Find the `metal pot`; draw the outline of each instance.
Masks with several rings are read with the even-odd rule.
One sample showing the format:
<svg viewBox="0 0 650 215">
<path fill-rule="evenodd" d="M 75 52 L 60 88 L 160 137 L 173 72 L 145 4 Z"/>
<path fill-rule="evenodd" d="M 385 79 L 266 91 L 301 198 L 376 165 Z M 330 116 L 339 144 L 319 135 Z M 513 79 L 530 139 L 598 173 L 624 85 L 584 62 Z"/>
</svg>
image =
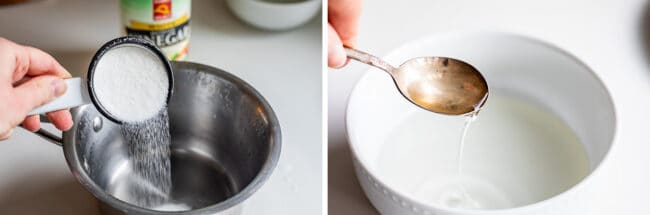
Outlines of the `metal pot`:
<svg viewBox="0 0 650 215">
<path fill-rule="evenodd" d="M 241 210 L 241 203 L 253 194 L 270 176 L 278 161 L 281 145 L 281 135 L 279 123 L 273 111 L 265 99 L 252 87 L 240 79 L 224 71 L 204 65 L 185 62 L 173 62 L 173 74 L 176 82 L 174 92 L 168 107 L 171 138 L 172 189 L 171 198 L 178 202 L 191 206 L 194 210 L 178 212 L 161 212 L 139 207 L 129 202 L 128 191 L 137 179 L 132 172 L 126 146 L 118 125 L 104 117 L 91 105 L 80 106 L 71 110 L 75 124 L 69 131 L 64 132 L 61 138 L 42 130 L 37 133 L 54 143 L 62 146 L 69 168 L 80 183 L 100 201 L 100 209 L 103 214 L 238 214 Z"/>
</svg>

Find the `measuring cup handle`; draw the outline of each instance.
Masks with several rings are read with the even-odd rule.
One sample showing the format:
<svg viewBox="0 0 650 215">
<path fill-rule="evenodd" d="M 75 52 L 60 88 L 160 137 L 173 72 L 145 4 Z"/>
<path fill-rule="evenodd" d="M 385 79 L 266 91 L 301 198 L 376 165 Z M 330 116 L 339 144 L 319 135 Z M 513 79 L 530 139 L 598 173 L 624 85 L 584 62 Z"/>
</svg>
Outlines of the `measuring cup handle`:
<svg viewBox="0 0 650 215">
<path fill-rule="evenodd" d="M 64 80 L 67 87 L 67 91 L 61 96 L 57 98 L 50 102 L 40 106 L 28 113 L 28 115 L 32 115 L 41 114 L 53 111 L 79 106 L 85 104 L 91 103 L 88 93 L 87 87 L 84 81 L 80 78 L 72 78 Z"/>
<path fill-rule="evenodd" d="M 49 142 L 62 147 L 63 141 L 62 137 L 54 134 L 42 128 L 35 132 L 34 133 L 36 134 Z M 40 115 L 40 121 L 43 122 L 49 123 L 49 121 L 46 116 L 42 115 Z"/>
</svg>

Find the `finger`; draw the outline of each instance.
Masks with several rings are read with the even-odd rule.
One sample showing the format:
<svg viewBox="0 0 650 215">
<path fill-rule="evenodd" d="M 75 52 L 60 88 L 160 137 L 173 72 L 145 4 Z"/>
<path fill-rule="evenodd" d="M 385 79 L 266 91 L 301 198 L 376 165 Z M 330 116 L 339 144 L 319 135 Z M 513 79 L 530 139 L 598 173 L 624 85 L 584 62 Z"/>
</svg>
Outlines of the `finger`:
<svg viewBox="0 0 650 215">
<path fill-rule="evenodd" d="M 20 81 L 23 77 L 28 76 L 51 75 L 63 78 L 67 78 L 72 77 L 53 57 L 46 53 L 38 49 L 32 47 L 22 46 L 18 46 L 15 50 L 15 71 L 12 78 L 13 82 Z"/>
<path fill-rule="evenodd" d="M 60 111 L 56 111 L 47 113 L 48 119 L 53 123 L 56 128 L 62 131 L 65 131 L 70 129 L 73 125 L 72 117 L 70 112 L 68 111 L 70 110 L 58 110 Z"/>
<path fill-rule="evenodd" d="M 356 40 L 358 29 L 359 19 L 361 14 L 362 2 L 361 0 L 330 0 L 328 6 L 328 22 L 331 24 L 338 34 L 343 44 L 350 47 L 354 47 L 356 44 Z"/>
<path fill-rule="evenodd" d="M 46 75 L 35 77 L 14 88 L 13 94 L 13 98 L 16 103 L 18 110 L 14 111 L 25 114 L 39 106 L 44 104 L 63 94 L 66 91 L 67 87 L 63 79 L 53 76 Z"/>
<path fill-rule="evenodd" d="M 0 37 L 0 50 L 0 62 L 4 62 L 0 64 L 0 80 L 9 80 L 12 76 L 15 70 L 15 51 L 16 45 L 10 41 Z"/>
<path fill-rule="evenodd" d="M 337 33 L 330 24 L 328 27 L 328 66 L 334 68 L 339 68 L 344 66 L 347 58 L 344 50 L 342 42 L 341 42 Z"/>
<path fill-rule="evenodd" d="M 34 132 L 39 130 L 40 128 L 40 117 L 37 115 L 33 115 L 26 117 L 24 121 L 22 123 L 22 127 L 23 127 L 28 130 Z"/>
<path fill-rule="evenodd" d="M 13 132 L 13 129 L 10 129 L 5 132 L 0 134 L 0 140 L 5 140 L 9 138 Z"/>
</svg>

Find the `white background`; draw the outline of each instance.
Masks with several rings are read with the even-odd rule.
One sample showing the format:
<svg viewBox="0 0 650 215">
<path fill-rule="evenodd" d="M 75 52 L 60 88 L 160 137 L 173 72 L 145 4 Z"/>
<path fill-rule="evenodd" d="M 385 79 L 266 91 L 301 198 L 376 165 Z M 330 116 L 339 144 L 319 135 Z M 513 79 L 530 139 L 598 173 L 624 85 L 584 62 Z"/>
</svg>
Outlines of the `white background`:
<svg viewBox="0 0 650 215">
<path fill-rule="evenodd" d="M 531 1 L 503 0 L 482 1 L 478 0 L 413 0 L 409 1 L 375 0 L 366 0 L 361 21 L 358 48 L 382 56 L 402 44 L 439 32 L 473 30 L 484 30 L 512 32 L 535 37 L 557 45 L 575 55 L 592 68 L 603 80 L 613 96 L 617 110 L 619 127 L 618 140 L 607 165 L 603 170 L 608 172 L 611 192 L 601 194 L 603 201 L 593 203 L 603 215 L 616 214 L 650 214 L 650 196 L 650 123 L 650 72 L 644 52 L 650 51 L 644 48 L 643 30 L 650 27 L 650 18 L 644 18 L 650 11 L 650 6 L 643 0 L 561 0 Z M 373 214 L 377 213 L 368 202 L 358 184 L 351 165 L 350 154 L 344 134 L 344 112 L 347 98 L 354 84 L 369 67 L 353 62 L 345 69 L 328 71 L 328 92 L 328 125 L 329 152 L 328 156 L 329 204 L 328 209 L 331 214 Z"/>
<path fill-rule="evenodd" d="M 258 215 L 263 214 L 318 214 L 321 210 L 322 159 L 321 46 L 321 19 L 315 19 L 302 28 L 286 32 L 269 32 L 257 30 L 242 23 L 230 14 L 223 0 L 194 0 L 191 23 L 192 34 L 189 60 L 217 67 L 233 73 L 255 87 L 270 103 L 279 118 L 282 129 L 282 153 L 279 164 L 270 180 L 245 204 L 244 214 Z M 120 15 L 117 0 L 36 0 L 36 3 L 18 6 L 0 7 L 0 36 L 43 49 L 53 54 L 69 70 L 77 76 L 85 73 L 91 57 L 103 43 L 120 35 Z M 77 182 L 69 172 L 61 149 L 19 128 L 10 140 L 0 142 L 0 214 L 52 214 L 79 215 L 98 214 L 95 200 Z"/>
</svg>

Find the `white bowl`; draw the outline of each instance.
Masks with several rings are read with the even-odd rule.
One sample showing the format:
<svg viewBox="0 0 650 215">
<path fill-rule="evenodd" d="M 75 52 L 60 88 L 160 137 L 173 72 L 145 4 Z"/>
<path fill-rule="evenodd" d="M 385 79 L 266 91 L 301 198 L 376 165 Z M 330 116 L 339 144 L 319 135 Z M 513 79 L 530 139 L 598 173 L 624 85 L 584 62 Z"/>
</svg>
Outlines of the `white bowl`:
<svg viewBox="0 0 650 215">
<path fill-rule="evenodd" d="M 408 59 L 420 56 L 447 56 L 463 60 L 475 66 L 485 77 L 490 88 L 508 91 L 537 104 L 543 104 L 544 108 L 558 116 L 573 130 L 584 147 L 591 168 L 588 176 L 571 188 L 546 200 L 514 208 L 487 210 L 477 210 L 446 208 L 429 202 L 420 201 L 407 192 L 388 185 L 387 180 L 377 173 L 378 167 L 377 160 L 386 137 L 395 126 L 408 115 L 419 109 L 407 101 L 399 94 L 390 78 L 385 72 L 372 68 L 363 76 L 354 89 L 349 100 L 346 116 L 346 124 L 349 142 L 351 146 L 356 174 L 364 191 L 374 206 L 383 214 L 429 214 L 433 215 L 460 214 L 477 215 L 481 214 L 518 215 L 552 214 L 556 215 L 595 214 L 600 208 L 593 204 L 603 193 L 601 189 L 606 187 L 606 173 L 599 171 L 615 141 L 616 117 L 614 105 L 605 86 L 592 71 L 575 57 L 556 47 L 538 40 L 511 34 L 491 32 L 473 32 L 469 33 L 451 33 L 433 36 L 400 47 L 385 58 L 391 64 L 398 65 Z"/>
<path fill-rule="evenodd" d="M 235 15 L 245 22 L 255 27 L 267 30 L 288 30 L 303 25 L 313 18 L 319 11 L 321 7 L 321 0 L 296 0 L 283 2 L 279 2 L 266 0 L 227 0 L 228 5 Z"/>
</svg>

